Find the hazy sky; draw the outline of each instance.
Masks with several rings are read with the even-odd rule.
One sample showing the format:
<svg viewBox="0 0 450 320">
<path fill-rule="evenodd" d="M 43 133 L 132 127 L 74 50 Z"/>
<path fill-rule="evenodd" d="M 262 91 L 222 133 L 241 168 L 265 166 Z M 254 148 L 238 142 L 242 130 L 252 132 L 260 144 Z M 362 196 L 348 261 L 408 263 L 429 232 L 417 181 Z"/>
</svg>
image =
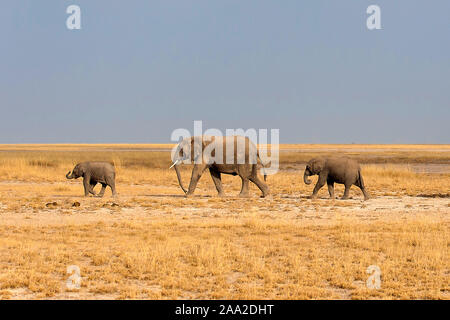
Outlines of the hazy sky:
<svg viewBox="0 0 450 320">
<path fill-rule="evenodd" d="M 193 129 L 193 120 L 203 120 L 203 128 L 280 128 L 280 142 L 288 143 L 450 143 L 450 0 L 419 0 L 348 0 L 270 1 L 262 0 L 146 1 L 76 0 L 66 1 L 2 0 L 0 7 L 0 143 L 135 142 L 139 143 L 170 142 L 170 133 L 177 128 Z M 380 5 L 382 30 L 369 31 L 366 26 L 366 8 L 372 4 Z M 66 9 L 71 3 L 81 6 L 81 30 L 68 30 Z"/>
</svg>

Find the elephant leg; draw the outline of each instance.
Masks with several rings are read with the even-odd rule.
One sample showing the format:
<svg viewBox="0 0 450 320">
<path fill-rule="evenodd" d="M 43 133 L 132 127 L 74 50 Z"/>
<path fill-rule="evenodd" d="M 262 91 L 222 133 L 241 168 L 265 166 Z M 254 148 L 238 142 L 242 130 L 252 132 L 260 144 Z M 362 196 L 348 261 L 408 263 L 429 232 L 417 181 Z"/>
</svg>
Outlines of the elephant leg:
<svg viewBox="0 0 450 320">
<path fill-rule="evenodd" d="M 344 200 L 348 199 L 349 198 L 349 194 L 351 186 L 351 184 L 345 184 L 345 188 L 344 193 L 341 199 Z"/>
<path fill-rule="evenodd" d="M 115 197 L 117 196 L 116 188 L 115 186 L 115 182 L 114 178 L 110 178 L 112 179 L 108 179 L 106 185 L 109 185 L 111 189 L 112 193 L 112 196 Z"/>
<path fill-rule="evenodd" d="M 242 182 L 242 186 L 241 191 L 239 195 L 239 197 L 248 197 L 249 195 L 249 179 L 241 176 Z"/>
<path fill-rule="evenodd" d="M 334 188 L 334 181 L 330 180 L 327 181 L 328 191 L 331 199 L 335 199 Z"/>
<path fill-rule="evenodd" d="M 365 187 L 361 182 L 359 179 L 355 184 L 356 186 L 360 188 L 364 196 L 364 200 L 366 200 L 370 199 L 370 196 Z"/>
<path fill-rule="evenodd" d="M 319 191 L 325 184 L 327 179 L 325 176 L 319 175 L 319 178 L 314 188 L 313 193 L 311 196 L 311 199 L 316 199 Z"/>
<path fill-rule="evenodd" d="M 362 186 L 364 187 L 358 186 L 361 190 L 364 196 L 364 200 L 368 200 L 370 199 L 370 195 L 369 194 L 365 188 L 366 187 Z"/>
<path fill-rule="evenodd" d="M 102 183 L 102 187 L 98 195 L 96 196 L 100 197 L 103 197 L 106 189 L 107 184 L 106 183 Z"/>
<path fill-rule="evenodd" d="M 90 188 L 89 192 L 93 195 L 95 196 L 96 194 L 94 190 L 94 188 L 97 184 L 97 182 L 96 181 L 92 181 L 91 179 L 90 184 Z"/>
<path fill-rule="evenodd" d="M 198 182 L 205 169 L 207 168 L 206 164 L 195 164 L 193 169 L 192 172 L 189 188 L 187 194 L 186 192 L 186 196 L 189 196 L 193 194 L 196 188 Z"/>
<path fill-rule="evenodd" d="M 221 180 L 221 173 L 218 171 L 212 168 L 209 168 L 210 173 L 216 188 L 219 196 L 224 196 L 224 193 Z"/>
<path fill-rule="evenodd" d="M 251 178 L 250 176 L 250 181 L 251 181 L 259 188 L 262 193 L 262 197 L 264 198 L 264 197 L 268 196 L 269 192 L 269 189 L 267 185 L 256 176 L 252 176 Z"/>
<path fill-rule="evenodd" d="M 362 193 L 363 191 L 364 199 L 365 201 L 370 199 L 370 195 L 369 194 L 366 190 L 365 188 L 361 188 Z"/>
<path fill-rule="evenodd" d="M 83 183 L 84 189 L 85 197 L 88 197 L 89 195 L 89 193 L 91 193 L 95 195 L 94 191 L 92 190 L 90 178 L 85 176 L 83 179 Z"/>
</svg>

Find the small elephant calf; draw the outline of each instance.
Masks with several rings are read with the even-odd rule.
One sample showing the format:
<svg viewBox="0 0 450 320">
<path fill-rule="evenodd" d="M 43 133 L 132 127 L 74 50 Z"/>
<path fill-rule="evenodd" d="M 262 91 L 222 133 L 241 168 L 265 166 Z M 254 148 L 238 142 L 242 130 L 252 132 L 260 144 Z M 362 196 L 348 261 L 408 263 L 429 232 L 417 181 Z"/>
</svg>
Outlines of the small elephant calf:
<svg viewBox="0 0 450 320">
<path fill-rule="evenodd" d="M 319 190 L 327 183 L 330 197 L 334 199 L 334 183 L 345 184 L 345 190 L 342 199 L 348 199 L 350 188 L 353 184 L 359 187 L 362 191 L 364 195 L 364 200 L 369 200 L 369 195 L 365 188 L 364 183 L 359 164 L 354 160 L 344 157 L 336 157 L 324 158 L 315 158 L 309 161 L 304 172 L 304 180 L 305 184 L 311 184 L 311 180 L 308 179 L 309 176 L 316 175 L 320 175 L 311 197 L 312 199 L 316 198 Z"/>
<path fill-rule="evenodd" d="M 83 181 L 85 196 L 89 196 L 90 192 L 93 196 L 103 197 L 107 185 L 111 188 L 113 196 L 116 196 L 115 181 L 115 169 L 113 165 L 107 162 L 83 162 L 76 165 L 70 175 L 70 170 L 66 175 L 66 179 L 76 179 L 83 176 Z M 94 190 L 93 190 L 97 183 L 102 184 L 102 189 L 98 195 L 95 194 Z"/>
</svg>

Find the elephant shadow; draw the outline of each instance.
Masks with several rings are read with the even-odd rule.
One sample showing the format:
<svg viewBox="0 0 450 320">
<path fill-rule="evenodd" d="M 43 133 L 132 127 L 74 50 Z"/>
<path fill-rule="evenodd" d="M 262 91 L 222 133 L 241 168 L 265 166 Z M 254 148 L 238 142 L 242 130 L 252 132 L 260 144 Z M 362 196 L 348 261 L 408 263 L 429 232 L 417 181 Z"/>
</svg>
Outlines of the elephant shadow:
<svg viewBox="0 0 450 320">
<path fill-rule="evenodd" d="M 145 194 L 147 195 L 142 195 L 146 197 L 160 198 L 164 198 L 168 197 L 173 198 L 186 198 L 184 194 L 176 194 L 178 195 L 170 194 Z M 212 197 L 207 195 L 205 196 L 198 195 L 193 197 Z"/>
</svg>

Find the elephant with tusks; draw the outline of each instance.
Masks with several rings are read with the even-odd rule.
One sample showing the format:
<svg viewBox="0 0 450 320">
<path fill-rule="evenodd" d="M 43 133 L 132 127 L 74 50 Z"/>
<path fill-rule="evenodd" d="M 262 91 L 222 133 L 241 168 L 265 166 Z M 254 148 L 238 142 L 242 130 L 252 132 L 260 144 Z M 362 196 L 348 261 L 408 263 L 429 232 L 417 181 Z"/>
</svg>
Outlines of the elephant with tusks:
<svg viewBox="0 0 450 320">
<path fill-rule="evenodd" d="M 221 174 L 238 175 L 242 181 L 242 188 L 239 197 L 249 197 L 249 181 L 253 183 L 262 191 L 262 197 L 266 197 L 269 193 L 269 189 L 265 182 L 260 180 L 257 174 L 257 163 L 258 158 L 264 170 L 264 165 L 260 158 L 256 145 L 250 141 L 247 137 L 239 136 L 195 136 L 184 139 L 180 142 L 172 155 L 173 163 L 171 167 L 175 167 L 175 169 L 180 187 L 184 191 L 186 196 L 191 196 L 194 192 L 198 182 L 204 171 L 208 169 L 217 190 L 219 197 L 224 195 L 221 178 Z M 189 186 L 187 190 L 183 186 L 179 167 L 181 163 L 194 163 Z M 264 180 L 266 182 L 266 175 L 264 171 Z"/>
</svg>

